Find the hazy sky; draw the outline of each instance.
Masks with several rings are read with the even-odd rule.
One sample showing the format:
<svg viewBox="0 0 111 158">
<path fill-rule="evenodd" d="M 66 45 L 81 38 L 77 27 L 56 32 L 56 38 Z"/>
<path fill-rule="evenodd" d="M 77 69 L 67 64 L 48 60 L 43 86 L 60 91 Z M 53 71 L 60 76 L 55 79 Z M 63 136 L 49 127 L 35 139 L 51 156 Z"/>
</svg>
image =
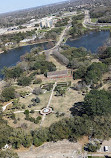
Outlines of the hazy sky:
<svg viewBox="0 0 111 158">
<path fill-rule="evenodd" d="M 17 10 L 22 9 L 34 7 L 43 5 L 48 4 L 59 2 L 65 1 L 63 0 L 0 0 L 0 13 L 3 13 Z"/>
</svg>

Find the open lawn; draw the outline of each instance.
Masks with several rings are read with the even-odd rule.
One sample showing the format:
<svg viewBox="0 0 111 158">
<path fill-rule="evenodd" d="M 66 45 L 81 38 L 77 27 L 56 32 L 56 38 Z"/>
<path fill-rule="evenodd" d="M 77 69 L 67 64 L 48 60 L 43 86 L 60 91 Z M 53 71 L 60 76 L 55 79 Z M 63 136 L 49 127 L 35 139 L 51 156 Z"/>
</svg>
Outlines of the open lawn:
<svg viewBox="0 0 111 158">
<path fill-rule="evenodd" d="M 81 93 L 79 93 L 71 88 L 67 88 L 65 96 L 55 96 L 56 92 L 54 92 L 51 102 L 50 107 L 54 108 L 53 109 L 53 113 L 46 115 L 45 119 L 42 122 L 42 126 L 47 127 L 51 125 L 51 124 L 60 120 L 65 117 L 70 117 L 71 113 L 70 109 L 74 104 L 75 103 L 80 102 L 78 101 L 83 101 L 84 97 Z M 42 108 L 47 106 L 51 93 L 51 91 L 45 91 L 47 92 L 39 95 L 38 96 L 40 99 L 40 103 L 37 103 L 37 105 L 30 108 L 29 109 L 28 105 L 32 104 L 31 100 L 37 97 L 36 95 L 32 94 L 31 95 L 26 97 L 27 98 L 20 98 L 19 102 L 25 105 L 25 109 L 20 109 L 20 111 L 25 111 L 26 109 L 31 110 L 41 110 Z M 12 119 L 8 119 L 9 125 L 16 128 L 17 127 L 21 127 L 24 123 L 27 124 L 27 129 L 25 130 L 34 129 L 40 127 L 41 121 L 37 124 L 34 123 L 29 121 L 25 120 L 25 116 L 24 113 L 17 113 L 15 114 L 17 122 L 15 125 L 14 122 Z M 57 79 L 53 79 L 48 80 L 46 79 L 43 80 L 43 84 L 47 83 L 64 82 L 70 81 L 72 82 L 72 86 L 78 82 L 78 80 L 74 80 L 71 78 L 59 78 Z M 38 87 L 41 85 L 30 85 L 30 89 L 29 87 L 25 87 L 25 91 L 31 90 L 32 89 L 36 87 Z M 30 113 L 30 116 L 35 118 L 39 116 L 40 116 L 39 111 L 37 112 L 33 113 L 35 114 Z M 56 113 L 63 114 L 63 115 L 58 117 Z M 22 88 L 18 88 L 18 91 L 24 90 Z M 19 111 L 17 109 L 13 111 Z M 42 115 L 41 117 L 43 117 Z"/>
<path fill-rule="evenodd" d="M 14 128 L 20 127 L 26 130 L 27 131 L 31 130 L 32 129 L 33 130 L 40 127 L 40 123 L 36 124 L 32 122 L 25 120 L 25 114 L 23 113 L 19 113 L 15 115 L 16 117 L 17 123 L 14 123 L 14 120 L 10 119 L 6 119 L 6 117 L 3 119 L 7 120 L 9 125 Z M 37 118 L 38 116 L 42 116 L 38 113 L 40 112 L 35 112 L 32 114 L 33 113 L 28 114 L 32 117 Z"/>
<path fill-rule="evenodd" d="M 99 20 L 97 18 L 93 18 L 92 17 L 91 22 L 95 23 Z"/>
</svg>

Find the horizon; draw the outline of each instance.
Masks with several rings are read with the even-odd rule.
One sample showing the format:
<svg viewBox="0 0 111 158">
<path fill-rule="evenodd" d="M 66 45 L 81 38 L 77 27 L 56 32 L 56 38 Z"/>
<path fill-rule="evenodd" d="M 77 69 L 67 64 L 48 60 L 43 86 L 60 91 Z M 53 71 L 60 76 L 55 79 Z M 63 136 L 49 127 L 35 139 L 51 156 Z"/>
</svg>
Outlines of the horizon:
<svg viewBox="0 0 111 158">
<path fill-rule="evenodd" d="M 52 4 L 57 3 L 64 2 L 68 0 L 53 0 L 53 3 L 52 0 L 47 0 L 49 1 L 45 0 L 42 0 L 42 3 L 40 0 L 38 5 L 38 2 L 36 0 L 32 0 L 27 2 L 27 0 L 22 0 L 24 1 L 20 0 L 16 0 L 16 3 L 15 0 L 9 0 L 7 4 L 6 1 L 8 0 L 4 0 L 2 3 L 1 1 L 0 14 L 4 14 L 7 13 L 14 12 L 18 11 L 32 8 L 39 7 Z"/>
</svg>

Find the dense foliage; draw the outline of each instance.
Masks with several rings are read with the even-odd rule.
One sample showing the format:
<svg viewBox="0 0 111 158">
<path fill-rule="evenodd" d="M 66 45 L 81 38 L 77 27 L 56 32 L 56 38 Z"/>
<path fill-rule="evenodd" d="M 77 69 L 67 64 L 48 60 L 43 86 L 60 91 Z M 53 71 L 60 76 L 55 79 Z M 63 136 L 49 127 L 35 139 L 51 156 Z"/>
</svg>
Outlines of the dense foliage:
<svg viewBox="0 0 111 158">
<path fill-rule="evenodd" d="M 19 156 L 17 155 L 18 154 L 11 150 L 7 150 L 5 151 L 0 151 L 0 158 L 19 158 Z"/>
<path fill-rule="evenodd" d="M 54 28 L 50 30 L 45 34 L 45 38 L 47 39 L 51 39 L 56 40 L 58 36 L 58 34 L 59 36 L 63 29 L 64 28 L 60 27 L 58 28 Z"/>
<path fill-rule="evenodd" d="M 21 32 L 13 34 L 9 34 L 0 36 L 1 39 L 3 43 L 12 42 L 16 43 L 14 42 L 18 43 L 22 40 L 28 37 L 33 35 L 34 33 L 35 35 L 35 30 L 31 30 L 33 31 L 22 32 L 21 34 Z"/>
<path fill-rule="evenodd" d="M 7 125 L 7 122 L 3 120 L 1 116 L 0 117 L 0 148 L 4 147 L 8 142 L 9 137 L 12 131 L 12 128 L 11 127 Z M 0 115 L 1 115 L 1 114 L 0 113 Z"/>
<path fill-rule="evenodd" d="M 1 94 L 1 100 L 6 101 L 8 101 L 15 98 L 15 89 L 12 87 L 6 87 L 8 88 L 4 88 Z"/>
<path fill-rule="evenodd" d="M 75 16 L 72 18 L 72 27 L 70 31 L 69 30 L 69 34 L 73 37 L 71 38 L 74 38 L 83 34 L 88 31 L 87 30 L 87 29 L 84 28 L 82 24 L 82 19 L 83 21 L 84 16 L 82 13 L 81 15 Z"/>
<path fill-rule="evenodd" d="M 18 85 L 22 86 L 26 86 L 30 85 L 31 81 L 31 78 L 30 77 L 26 77 L 24 76 L 18 79 Z"/>
<path fill-rule="evenodd" d="M 106 116 L 106 115 L 111 113 L 111 93 L 103 90 L 97 91 L 99 90 L 93 90 L 87 95 L 86 96 L 84 101 L 84 105 L 85 113 L 90 116 L 92 115 L 94 116 L 99 115 Z"/>
<path fill-rule="evenodd" d="M 67 16 L 66 18 L 60 19 L 59 19 L 55 25 L 55 27 L 67 26 L 66 25 L 68 24 L 69 18 Z"/>
<path fill-rule="evenodd" d="M 102 74 L 106 72 L 107 70 L 107 65 L 106 65 L 103 63 L 92 63 L 87 69 L 85 76 L 85 79 L 86 83 L 90 84 L 94 83 L 95 84 L 99 82 L 97 81 L 100 81 L 102 77 Z"/>
<path fill-rule="evenodd" d="M 82 48 L 78 48 L 72 47 L 73 48 L 69 48 L 61 52 L 61 54 L 65 56 L 69 61 L 67 67 L 68 65 L 68 68 L 76 69 L 80 67 L 84 67 L 89 65 L 90 61 L 90 57 L 88 60 L 86 56 L 90 54 L 86 49 L 81 47 Z"/>
<path fill-rule="evenodd" d="M 103 60 L 101 61 L 109 65 L 111 64 L 111 47 L 107 47 L 109 48 L 106 48 L 106 50 L 99 54 L 100 61 L 101 60 Z"/>
<path fill-rule="evenodd" d="M 20 77 L 20 76 L 23 72 L 23 71 L 20 67 L 16 66 L 12 68 L 10 68 L 4 67 L 3 71 L 2 72 L 6 80 L 10 78 L 16 79 L 16 78 Z"/>
</svg>

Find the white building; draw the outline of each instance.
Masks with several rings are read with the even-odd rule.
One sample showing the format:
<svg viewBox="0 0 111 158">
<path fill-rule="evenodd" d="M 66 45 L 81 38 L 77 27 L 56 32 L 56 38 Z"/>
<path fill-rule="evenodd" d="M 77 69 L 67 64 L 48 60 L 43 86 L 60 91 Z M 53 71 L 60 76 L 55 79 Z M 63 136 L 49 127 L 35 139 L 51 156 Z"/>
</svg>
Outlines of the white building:
<svg viewBox="0 0 111 158">
<path fill-rule="evenodd" d="M 40 22 L 40 26 L 41 28 L 45 27 L 49 27 L 49 28 L 53 26 L 53 22 L 54 22 L 52 17 L 48 18 L 50 17 L 45 17 L 47 18 L 43 18 Z"/>
</svg>

